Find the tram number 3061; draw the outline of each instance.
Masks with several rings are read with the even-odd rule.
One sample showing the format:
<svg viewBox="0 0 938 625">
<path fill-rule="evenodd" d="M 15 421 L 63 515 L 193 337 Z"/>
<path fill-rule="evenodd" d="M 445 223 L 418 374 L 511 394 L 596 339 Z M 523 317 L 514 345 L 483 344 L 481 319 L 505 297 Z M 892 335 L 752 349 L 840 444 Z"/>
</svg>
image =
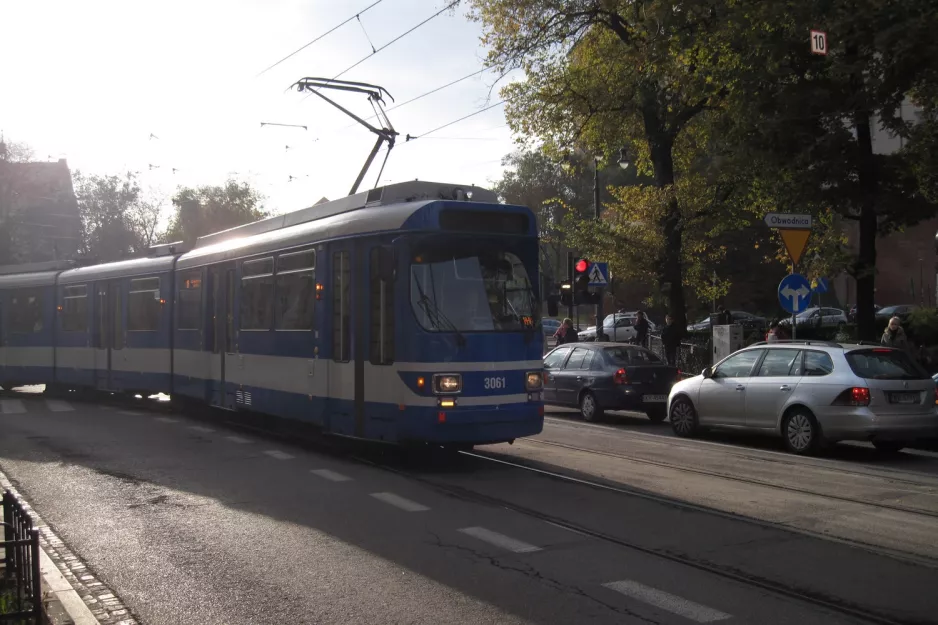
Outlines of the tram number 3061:
<svg viewBox="0 0 938 625">
<path fill-rule="evenodd" d="M 506 377 L 485 377 L 484 380 L 484 389 L 502 389 L 506 387 Z"/>
</svg>

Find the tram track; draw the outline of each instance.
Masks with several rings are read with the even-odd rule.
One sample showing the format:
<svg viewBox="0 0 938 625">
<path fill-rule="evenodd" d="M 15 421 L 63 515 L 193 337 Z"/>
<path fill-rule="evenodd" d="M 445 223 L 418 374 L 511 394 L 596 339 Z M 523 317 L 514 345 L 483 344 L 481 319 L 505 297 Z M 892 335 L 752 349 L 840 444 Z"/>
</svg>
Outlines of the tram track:
<svg viewBox="0 0 938 625">
<path fill-rule="evenodd" d="M 614 458 L 642 464 L 675 470 L 770 488 L 780 490 L 873 507 L 923 516 L 938 519 L 938 511 L 934 511 L 899 505 L 884 503 L 792 486 L 774 483 L 769 481 L 745 477 L 717 471 L 696 468 L 668 462 L 653 460 L 632 455 L 593 449 L 552 441 L 533 439 L 526 439 L 525 443 L 563 448 L 568 450 Z M 938 492 L 931 493 L 911 491 L 908 493 L 930 496 L 938 496 Z M 895 481 L 890 478 L 883 477 L 884 480 Z M 861 473 L 853 475 L 868 475 Z M 915 482 L 906 482 L 907 485 Z"/>
<path fill-rule="evenodd" d="M 613 545 L 682 565 L 782 597 L 804 603 L 855 619 L 859 622 L 883 625 L 912 625 L 919 621 L 905 621 L 871 611 L 867 608 L 840 601 L 806 589 L 794 587 L 766 578 L 762 578 L 700 559 L 658 548 L 651 547 L 580 524 L 568 519 L 518 504 L 503 497 L 492 496 L 475 490 L 431 479 L 409 470 L 355 455 L 350 457 L 354 461 L 407 478 L 442 493 L 468 501 L 506 509 L 527 517 L 585 536 Z M 478 460 L 493 462 L 556 479 L 631 496 L 637 493 L 624 489 L 618 489 L 601 483 L 538 469 L 492 457 L 486 454 L 462 451 L 460 455 Z M 761 523 L 750 519 L 664 498 L 650 497 L 670 504 L 733 518 L 738 521 Z M 765 524 L 776 529 L 786 529 L 773 524 Z M 895 555 L 877 550 L 884 555 Z M 855 544 L 862 547 L 867 545 Z"/>
<path fill-rule="evenodd" d="M 198 406 L 183 408 L 169 403 L 142 401 L 119 395 L 94 398 L 93 403 L 121 407 L 133 406 L 137 409 L 159 413 L 180 412 L 193 419 L 210 422 L 364 465 L 398 475 L 437 491 L 466 501 L 507 509 L 526 517 L 613 545 L 694 569 L 784 598 L 797 601 L 866 623 L 886 625 L 912 625 L 921 621 L 906 621 L 830 596 L 692 556 L 642 544 L 637 541 L 596 529 L 567 518 L 517 503 L 508 499 L 430 477 L 424 472 L 407 468 L 412 462 L 412 456 L 399 454 L 394 446 L 378 444 L 350 450 L 351 440 L 329 436 L 308 436 L 260 426 L 235 413 Z M 717 510 L 704 506 L 564 473 L 564 469 L 550 471 L 507 460 L 490 452 L 462 451 L 448 459 L 461 457 L 475 462 L 492 463 L 556 480 L 629 497 L 637 497 L 675 507 L 829 541 L 839 542 L 919 566 L 938 568 L 938 562 L 854 541 L 835 538 Z"/>
</svg>

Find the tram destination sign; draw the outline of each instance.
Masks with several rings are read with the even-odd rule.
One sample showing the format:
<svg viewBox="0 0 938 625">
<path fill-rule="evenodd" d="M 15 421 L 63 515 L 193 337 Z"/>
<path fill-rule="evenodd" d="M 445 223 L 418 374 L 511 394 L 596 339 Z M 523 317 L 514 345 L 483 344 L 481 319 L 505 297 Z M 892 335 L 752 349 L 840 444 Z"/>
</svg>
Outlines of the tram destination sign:
<svg viewBox="0 0 938 625">
<path fill-rule="evenodd" d="M 804 230 L 811 230 L 813 223 L 812 216 L 807 214 L 770 213 L 765 216 L 765 222 L 770 228 L 781 229 Z"/>
</svg>

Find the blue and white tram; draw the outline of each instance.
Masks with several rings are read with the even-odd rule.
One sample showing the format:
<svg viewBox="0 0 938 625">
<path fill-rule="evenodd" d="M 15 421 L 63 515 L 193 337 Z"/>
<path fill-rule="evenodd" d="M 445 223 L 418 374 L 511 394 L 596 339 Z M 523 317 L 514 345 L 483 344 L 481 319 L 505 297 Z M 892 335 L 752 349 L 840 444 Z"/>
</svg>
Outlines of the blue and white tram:
<svg viewBox="0 0 938 625">
<path fill-rule="evenodd" d="M 34 276 L 56 300 L 52 381 L 63 385 L 127 391 L 161 391 L 216 406 L 306 421 L 330 433 L 374 440 L 465 445 L 506 441 L 540 432 L 543 426 L 542 377 L 542 333 L 539 322 L 538 239 L 534 215 L 525 207 L 498 205 L 493 193 L 481 189 L 412 182 L 384 187 L 201 238 L 191 251 L 128 261 Z M 8 289 L 0 275 L 0 298 L 9 297 L 18 287 Z M 7 379 L 8 355 L 1 379 Z M 23 378 L 22 367 L 10 371 Z"/>
</svg>

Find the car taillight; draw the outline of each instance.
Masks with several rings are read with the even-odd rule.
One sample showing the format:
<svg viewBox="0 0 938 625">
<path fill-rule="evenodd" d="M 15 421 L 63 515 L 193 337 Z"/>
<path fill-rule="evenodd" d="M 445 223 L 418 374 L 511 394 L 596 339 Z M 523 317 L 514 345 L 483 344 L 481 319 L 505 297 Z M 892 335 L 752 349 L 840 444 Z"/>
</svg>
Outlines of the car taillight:
<svg viewBox="0 0 938 625">
<path fill-rule="evenodd" d="M 624 368 L 620 368 L 615 374 L 614 379 L 615 384 L 621 385 L 625 384 L 629 384 L 629 381 L 626 370 Z"/>
<path fill-rule="evenodd" d="M 936 385 L 935 394 L 935 404 L 938 405 L 938 385 Z"/>
<path fill-rule="evenodd" d="M 863 387 L 855 387 L 844 390 L 833 403 L 836 405 L 863 406 L 868 406 L 871 400 L 871 396 L 869 388 Z M 936 401 L 938 401 L 938 394 L 936 394 Z"/>
</svg>

